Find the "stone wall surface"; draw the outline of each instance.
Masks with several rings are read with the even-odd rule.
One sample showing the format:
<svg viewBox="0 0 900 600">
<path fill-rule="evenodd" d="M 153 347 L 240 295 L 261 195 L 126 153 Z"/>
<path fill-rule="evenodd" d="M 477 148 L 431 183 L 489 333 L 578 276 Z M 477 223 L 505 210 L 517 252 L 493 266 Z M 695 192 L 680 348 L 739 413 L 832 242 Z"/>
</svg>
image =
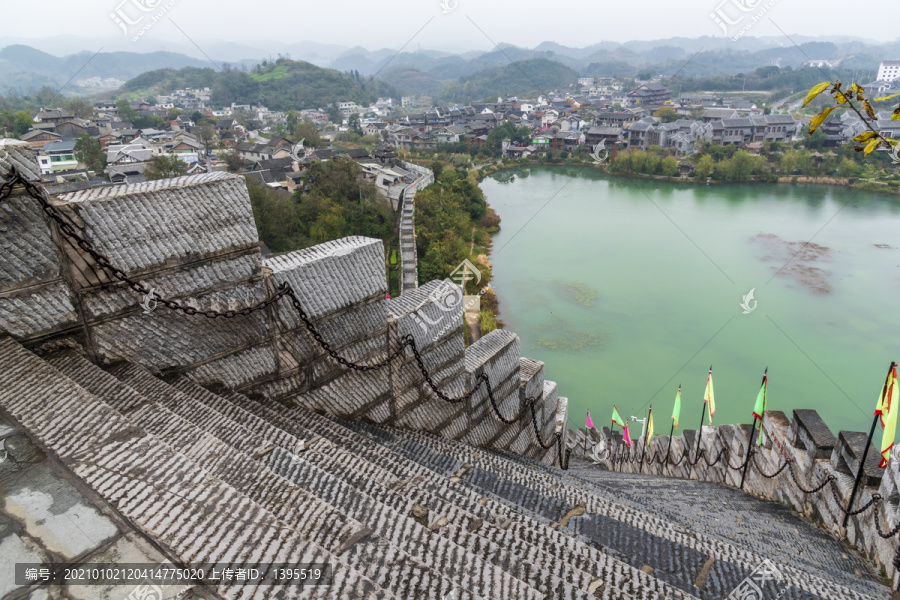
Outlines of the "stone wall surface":
<svg viewBox="0 0 900 600">
<path fill-rule="evenodd" d="M 880 454 L 876 447 L 870 445 L 864 466 L 862 482 L 853 504 L 854 511 L 871 502 L 876 494 L 884 500 L 857 515 L 851 516 L 845 529 L 843 521 L 867 438 L 865 433 L 842 431 L 836 436 L 830 431 L 816 410 L 794 410 L 790 420 L 782 411 L 765 411 L 761 424 L 763 444 L 757 446 L 758 433 L 753 435 L 755 451 L 747 466 L 751 425 L 723 425 L 703 428 L 698 445 L 697 431 L 687 430 L 669 440 L 668 436 L 655 436 L 646 448 L 644 438 L 635 441 L 631 451 L 623 444 L 620 432 L 612 433 L 606 428 L 592 430 L 587 452 L 599 457 L 604 468 L 624 473 L 640 473 L 723 483 L 739 488 L 747 465 L 743 488 L 748 493 L 787 505 L 822 527 L 844 538 L 887 572 L 888 577 L 898 580 L 893 561 L 896 549 L 896 537 L 882 538 L 876 526 L 876 511 L 882 533 L 888 533 L 900 523 L 900 449 L 894 449 L 886 469 L 878 468 Z M 570 444 L 579 453 L 584 451 L 584 430 L 573 435 Z"/>
<path fill-rule="evenodd" d="M 522 390 L 535 402 L 542 439 L 547 445 L 565 425 L 565 405 L 557 398 L 555 385 L 544 381 L 542 363 L 520 358 L 518 336 L 508 331 L 497 331 L 464 348 L 462 289 L 446 281 L 404 288 L 403 296 L 388 301 L 385 256 L 382 241 L 354 236 L 263 259 L 246 186 L 241 176 L 218 172 L 136 184 L 89 189 L 50 198 L 55 211 L 124 275 L 153 292 L 142 296 L 99 266 L 93 256 L 67 237 L 20 185 L 0 205 L 0 330 L 32 348 L 73 337 L 97 364 L 133 361 L 155 372 L 185 375 L 200 385 L 221 386 L 261 399 L 294 402 L 329 414 L 436 433 L 447 438 L 528 455 L 552 464 L 557 462 L 556 443 L 546 450 L 537 444 Z M 260 304 L 288 284 L 306 315 L 305 322 L 287 297 L 251 314 L 215 318 L 175 311 L 157 302 L 161 297 L 201 311 L 238 310 Z M 0 163 L 36 180 L 38 172 L 27 144 L 0 140 Z M 408 198 L 434 178 L 430 171 L 410 164 L 418 179 L 408 187 Z M 492 387 L 497 408 L 506 419 L 521 414 L 512 424 L 499 419 L 480 378 L 486 375 Z M 401 235 L 411 237 L 411 205 L 405 209 Z M 379 368 L 356 370 L 340 363 L 331 353 L 354 363 Z M 400 351 L 400 345 L 411 338 L 420 351 L 421 365 L 409 346 Z M 423 365 L 442 395 L 441 399 L 422 374 Z M 527 362 L 527 381 L 521 377 L 520 361 Z"/>
</svg>

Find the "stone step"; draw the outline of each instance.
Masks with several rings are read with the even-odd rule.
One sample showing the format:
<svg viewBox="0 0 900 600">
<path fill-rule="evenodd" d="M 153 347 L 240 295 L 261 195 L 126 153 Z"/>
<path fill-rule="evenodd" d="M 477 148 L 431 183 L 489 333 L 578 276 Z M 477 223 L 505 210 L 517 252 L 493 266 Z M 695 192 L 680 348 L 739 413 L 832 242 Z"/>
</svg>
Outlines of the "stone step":
<svg viewBox="0 0 900 600">
<path fill-rule="evenodd" d="M 207 433 L 197 436 L 210 422 L 210 428 L 234 434 L 233 428 L 226 428 L 214 421 L 228 418 L 202 402 L 133 365 L 121 365 L 113 369 L 125 389 L 115 390 L 122 397 L 129 391 L 161 399 L 168 404 L 146 402 L 128 416 L 179 448 L 203 468 L 220 477 L 275 514 L 287 529 L 303 535 L 339 555 L 352 566 L 398 597 L 442 597 L 453 593 L 458 598 L 477 600 L 481 597 L 457 587 L 439 571 L 426 566 L 358 521 L 348 517 L 321 498 L 304 490 L 266 468 L 265 463 Z M 254 417 L 233 405 L 191 382 L 182 382 L 182 388 L 194 391 L 223 408 L 228 405 L 244 425 Z M 262 440 L 248 427 L 239 433 L 255 447 Z M 295 440 L 291 435 L 273 429 L 270 439 Z M 271 453 L 274 443 L 261 451 Z"/>
<path fill-rule="evenodd" d="M 480 566 L 485 573 L 474 589 L 488 597 L 509 591 L 528 597 L 540 597 L 535 590 L 530 596 L 528 586 L 451 542 L 427 542 L 426 538 L 435 538 L 435 534 L 417 523 L 406 513 L 401 513 L 372 497 L 362 489 L 354 488 L 341 479 L 308 462 L 307 453 L 294 457 L 294 461 L 310 467 L 312 474 L 298 485 L 350 517 L 355 518 L 372 528 L 376 534 L 390 540 L 398 547 L 409 548 L 412 555 L 437 573 L 446 572 L 452 565 L 445 562 L 454 559 L 460 573 Z M 222 414 L 172 387 L 136 365 L 121 365 L 110 370 L 117 376 L 148 398 L 164 399 L 167 394 L 170 399 L 166 405 L 198 426 L 213 428 L 228 435 L 221 440 L 232 446 L 237 442 L 248 448 L 266 448 L 274 444 L 268 441 L 278 434 L 270 431 L 263 438 L 241 423 L 233 422 Z M 322 448 L 320 460 L 332 460 L 341 450 L 328 443 L 328 448 Z M 284 471 L 272 469 L 284 477 Z M 232 425 L 226 426 L 223 420 L 228 420 Z M 310 451 L 315 452 L 317 448 L 311 445 Z"/>
<path fill-rule="evenodd" d="M 423 566 L 358 522 L 349 518 L 265 468 L 263 464 L 249 456 L 228 446 L 159 404 L 143 401 L 137 410 L 128 412 L 128 418 L 185 454 L 206 471 L 222 479 L 273 513 L 285 527 L 338 554 L 350 565 L 400 598 L 435 594 L 440 597 L 456 591 L 458 598 L 478 598 L 453 588 L 450 583 Z M 88 385 L 107 390 L 111 397 L 122 398 L 133 396 L 142 397 L 125 384 L 80 357 L 68 357 L 53 361 L 55 365 L 65 368 L 80 360 L 79 370 Z M 200 387 L 205 394 L 214 395 Z"/>
<path fill-rule="evenodd" d="M 315 465 L 402 514 L 409 514 L 415 506 L 425 506 L 448 522 L 434 531 L 462 547 L 473 548 L 485 555 L 495 564 L 548 595 L 552 589 L 554 597 L 579 598 L 585 594 L 541 565 L 554 559 L 549 556 L 537 556 L 542 562 L 524 559 L 523 555 L 511 553 L 504 549 L 511 540 L 501 539 L 497 543 L 476 533 L 483 527 L 497 529 L 494 533 L 505 534 L 504 530 L 491 524 L 485 525 L 483 520 L 458 508 L 453 504 L 437 496 L 409 498 L 394 490 L 404 486 L 399 478 L 356 454 L 347 453 L 341 446 L 329 444 L 324 449 L 325 441 L 309 432 L 295 430 L 297 437 L 280 428 L 284 419 L 273 419 L 271 423 L 243 408 L 260 405 L 238 395 L 230 402 L 182 376 L 169 380 L 171 386 L 211 406 L 218 406 L 223 414 L 227 413 L 252 430 L 269 429 L 273 438 L 279 436 L 287 443 L 283 447 L 293 450 L 296 439 L 313 439 L 302 456 Z M 586 590 L 596 578 L 582 572 L 574 580 Z"/>
<path fill-rule="evenodd" d="M 629 540 L 644 535 L 641 530 L 658 538 L 655 542 L 657 548 L 666 548 L 669 556 L 686 555 L 695 550 L 716 561 L 706 580 L 706 587 L 718 588 L 726 594 L 767 558 L 739 548 L 720 539 L 699 534 L 687 527 L 674 525 L 670 522 L 569 485 L 541 469 L 530 472 L 497 454 L 478 452 L 470 447 L 420 432 L 402 431 L 387 429 L 399 437 L 428 447 L 431 455 L 435 453 L 445 454 L 444 461 L 453 459 L 475 465 L 463 480 L 480 490 L 492 493 L 513 505 L 533 510 L 558 511 L 556 503 L 572 508 L 584 502 L 586 513 L 600 515 L 622 523 L 621 527 L 628 532 Z M 828 579 L 795 569 L 792 565 L 785 565 L 782 570 L 788 584 L 796 587 L 796 593 L 802 595 L 810 592 L 832 598 L 866 598 L 871 597 Z M 694 587 L 697 574 L 682 570 L 677 579 L 658 577 L 674 584 L 678 580 L 680 588 L 702 597 L 716 597 L 714 593 L 704 593 Z M 630 553 L 633 547 L 627 544 L 618 552 L 634 566 L 647 555 Z M 650 564 L 656 571 L 674 563 L 670 558 L 660 555 L 656 565 Z M 584 534 L 593 544 L 608 545 L 608 541 Z M 574 533 L 580 534 L 576 518 L 571 521 Z M 433 465 L 436 459 L 429 458 Z"/>
<path fill-rule="evenodd" d="M 767 557 L 777 564 L 788 563 L 804 571 L 815 574 L 828 573 L 828 579 L 876 597 L 885 590 L 865 558 L 835 544 L 835 538 L 830 532 L 806 527 L 801 517 L 788 507 L 778 503 L 764 501 L 738 489 L 709 482 L 613 472 L 597 468 L 587 461 L 575 459 L 571 468 L 563 477 L 578 486 L 615 498 L 617 502 L 685 525 L 690 524 L 707 534 L 715 536 Z"/>
<path fill-rule="evenodd" d="M 241 586 L 237 584 L 221 584 L 216 591 L 224 598 L 394 598 L 371 581 L 355 572 L 329 552 L 280 527 L 274 516 L 218 479 L 210 476 L 164 443 L 137 426 L 43 360 L 10 339 L 0 337 L 0 405 L 37 438 L 75 474 L 102 497 L 110 506 L 181 563 L 226 562 L 236 565 L 267 562 L 331 562 L 335 569 L 332 586 Z"/>
<path fill-rule="evenodd" d="M 448 520 L 457 523 L 459 531 L 474 528 L 479 535 L 555 573 L 557 577 L 589 591 L 599 593 L 597 586 L 604 581 L 603 597 L 666 598 L 691 597 L 659 583 L 653 578 L 535 520 L 515 512 L 461 486 L 446 477 L 436 477 L 434 472 L 370 440 L 369 435 L 379 437 L 382 443 L 391 444 L 397 437 L 383 430 L 357 422 L 338 423 L 300 407 L 289 408 L 276 403 L 259 404 L 251 402 L 244 405 L 277 426 L 292 431 L 298 436 L 320 435 L 329 438 L 342 448 L 367 457 L 392 472 L 392 481 L 398 483 L 398 491 L 418 504 L 430 508 L 441 505 L 441 510 L 456 510 Z M 235 402 L 249 402 L 244 396 L 232 393 L 224 395 Z M 369 428 L 368 434 L 359 435 L 346 427 Z M 368 473 L 370 479 L 385 477 Z M 581 546 L 581 554 L 572 551 Z"/>
<path fill-rule="evenodd" d="M 427 552 L 420 552 L 417 556 L 430 567 L 443 572 L 462 588 L 475 590 L 487 597 L 547 598 L 551 597 L 501 569 L 481 556 L 482 548 L 464 548 L 436 534 L 442 523 L 440 519 L 433 521 L 423 519 L 427 515 L 413 509 L 413 503 L 408 501 L 409 513 L 402 513 L 387 506 L 369 494 L 365 494 L 342 479 L 334 477 L 310 463 L 298 460 L 297 456 L 277 447 L 268 457 L 270 469 L 315 494 L 329 497 L 334 504 L 347 514 L 362 519 L 373 529 L 407 547 L 419 549 L 428 548 Z M 566 595 L 562 597 L 580 597 Z"/>
</svg>

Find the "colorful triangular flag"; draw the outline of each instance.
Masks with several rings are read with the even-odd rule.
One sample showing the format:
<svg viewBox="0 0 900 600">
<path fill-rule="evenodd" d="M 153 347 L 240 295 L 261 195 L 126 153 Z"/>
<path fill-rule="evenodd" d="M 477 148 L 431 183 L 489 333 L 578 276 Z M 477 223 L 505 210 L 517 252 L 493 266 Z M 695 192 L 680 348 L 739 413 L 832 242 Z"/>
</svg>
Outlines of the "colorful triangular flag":
<svg viewBox="0 0 900 600">
<path fill-rule="evenodd" d="M 709 419 L 709 425 L 712 426 L 712 419 L 715 413 L 715 405 L 712 372 L 712 367 L 710 367 L 707 384 L 704 396 L 704 402 L 708 403 Z"/>
<path fill-rule="evenodd" d="M 617 424 L 624 429 L 626 426 L 626 424 L 619 414 L 616 407 L 615 408 L 615 404 L 612 415 L 612 423 Z"/>
<path fill-rule="evenodd" d="M 650 441 L 654 434 L 654 430 L 652 412 L 652 407 L 651 407 L 648 414 L 647 425 L 647 431 L 645 441 L 646 446 L 650 447 Z"/>
<path fill-rule="evenodd" d="M 593 429 L 594 427 L 589 412 L 587 414 L 585 427 L 589 429 Z"/>
<path fill-rule="evenodd" d="M 631 439 L 629 434 L 627 422 L 623 426 L 623 438 L 629 448 L 630 446 L 631 448 L 632 444 Z"/>
<path fill-rule="evenodd" d="M 762 421 L 763 415 L 766 409 L 767 391 L 767 367 L 763 377 L 763 378 L 760 390 L 759 390 L 753 412 L 754 417 L 760 420 L 760 424 L 757 445 L 761 446 L 763 442 L 763 432 Z"/>
<path fill-rule="evenodd" d="M 675 402 L 673 408 L 672 417 L 674 426 L 677 430 L 680 415 L 681 405 L 681 386 L 679 386 L 676 396 Z"/>
<path fill-rule="evenodd" d="M 881 425 L 884 431 L 882 439 L 880 468 L 885 468 L 888 464 L 894 443 L 898 411 L 900 411 L 900 388 L 898 384 L 896 363 L 892 363 L 890 370 L 882 390 L 875 413 L 880 416 Z"/>
</svg>

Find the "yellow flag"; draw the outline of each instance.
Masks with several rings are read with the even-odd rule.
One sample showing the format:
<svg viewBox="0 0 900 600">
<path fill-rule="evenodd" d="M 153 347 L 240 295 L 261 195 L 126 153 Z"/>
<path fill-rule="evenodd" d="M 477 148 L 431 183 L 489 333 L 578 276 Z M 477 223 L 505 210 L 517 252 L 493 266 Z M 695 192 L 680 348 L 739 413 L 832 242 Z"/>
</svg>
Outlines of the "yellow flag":
<svg viewBox="0 0 900 600">
<path fill-rule="evenodd" d="M 898 411 L 900 411 L 900 387 L 898 387 L 897 370 L 896 364 L 893 362 L 883 388 L 876 408 L 875 415 L 880 415 L 880 420 L 883 430 L 880 467 L 884 468 L 887 466 L 894 443 Z"/>
<path fill-rule="evenodd" d="M 651 438 L 653 437 L 654 433 L 653 421 L 652 414 L 652 408 L 650 408 L 648 416 L 647 431 L 645 443 L 649 448 Z"/>
<path fill-rule="evenodd" d="M 709 417 L 709 425 L 712 426 L 712 419 L 715 413 L 715 405 L 712 372 L 712 368 L 710 367 L 707 384 L 704 396 L 704 402 L 708 403 Z"/>
</svg>

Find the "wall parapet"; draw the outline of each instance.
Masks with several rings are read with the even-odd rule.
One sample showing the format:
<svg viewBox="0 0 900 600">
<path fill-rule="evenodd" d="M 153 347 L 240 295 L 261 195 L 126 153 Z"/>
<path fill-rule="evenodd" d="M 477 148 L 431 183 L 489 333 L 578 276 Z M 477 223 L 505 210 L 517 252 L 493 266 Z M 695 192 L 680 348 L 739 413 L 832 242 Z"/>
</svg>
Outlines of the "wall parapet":
<svg viewBox="0 0 900 600">
<path fill-rule="evenodd" d="M 22 144 L 1 142 L 7 179 L 0 183 L 0 248 L 9 249 L 0 255 L 0 330 L 31 349 L 75 341 L 96 365 L 128 360 L 157 373 L 181 374 L 203 386 L 221 386 L 262 400 L 292 402 L 333 415 L 420 430 L 495 449 L 528 453 L 549 464 L 568 462 L 557 454 L 561 435 L 544 445 L 555 424 L 565 421 L 565 407 L 554 394 L 538 393 L 526 408 L 542 415 L 533 432 L 531 416 L 521 408 L 518 336 L 498 330 L 466 350 L 463 339 L 462 290 L 456 286 L 453 303 L 436 291 L 453 292 L 446 282 L 433 282 L 400 298 L 388 301 L 385 250 L 381 240 L 353 236 L 263 259 L 243 177 L 218 172 L 48 197 L 33 182 Z"/>
<path fill-rule="evenodd" d="M 414 206 L 416 192 L 434 182 L 434 176 L 433 171 L 415 164 L 403 161 L 403 167 L 407 170 L 416 174 L 416 179 L 404 188 L 401 196 L 400 213 L 400 263 L 401 267 L 400 292 L 402 294 L 418 287 L 417 251 L 415 237 L 415 210 Z"/>
<path fill-rule="evenodd" d="M 789 506 L 819 526 L 845 539 L 894 579 L 894 589 L 898 589 L 898 570 L 894 563 L 897 541 L 891 533 L 900 526 L 900 449 L 894 448 L 887 469 L 878 468 L 880 454 L 874 446 L 869 447 L 862 483 L 856 497 L 846 529 L 842 525 L 867 435 L 859 432 L 841 431 L 835 436 L 814 409 L 796 409 L 789 420 L 782 411 L 765 411 L 760 424 L 763 442 L 749 454 L 751 425 L 703 426 L 700 434 L 695 430 L 684 430 L 678 436 L 654 436 L 648 448 L 643 437 L 634 441 L 631 450 L 624 443 L 620 432 L 612 432 L 606 427 L 591 430 L 587 441 L 583 430 L 575 431 L 569 446 L 581 454 L 587 445 L 587 455 L 609 470 L 714 482 L 740 488 L 751 494 Z"/>
</svg>

